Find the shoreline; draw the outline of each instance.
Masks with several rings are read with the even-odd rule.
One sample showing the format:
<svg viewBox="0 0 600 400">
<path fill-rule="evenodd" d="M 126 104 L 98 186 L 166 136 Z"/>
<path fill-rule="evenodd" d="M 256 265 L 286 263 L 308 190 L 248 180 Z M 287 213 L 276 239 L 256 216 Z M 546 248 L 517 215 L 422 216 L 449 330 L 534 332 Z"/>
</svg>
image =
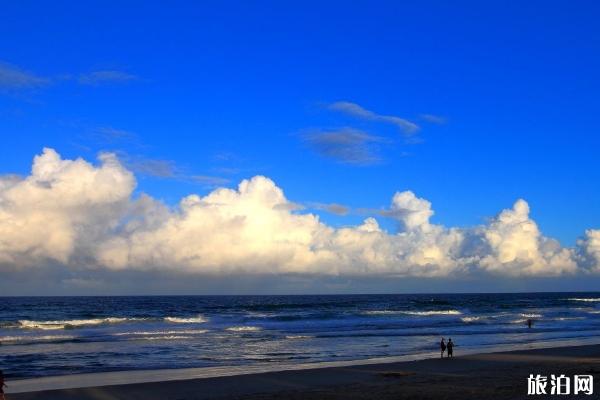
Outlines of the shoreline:
<svg viewBox="0 0 600 400">
<path fill-rule="evenodd" d="M 379 371 L 389 369 L 412 367 L 439 361 L 439 352 L 430 352 L 421 354 L 367 359 L 300 364 L 258 365 L 227 366 L 175 369 L 105 372 L 55 376 L 8 381 L 7 394 L 9 399 L 36 399 L 38 395 L 53 394 L 53 398 L 62 399 L 64 394 L 76 391 L 81 391 L 80 398 L 90 398 L 82 392 L 116 391 L 131 389 L 146 391 L 143 387 L 164 386 L 205 386 L 220 380 L 245 381 L 254 377 L 272 377 L 281 375 L 289 377 L 319 374 L 328 375 L 335 373 L 339 375 L 340 371 L 363 370 Z M 523 344 L 522 346 L 501 345 L 490 348 L 466 348 L 458 347 L 455 351 L 457 356 L 455 360 L 447 360 L 452 363 L 470 359 L 493 358 L 503 355 L 514 355 L 518 353 L 527 353 L 554 354 L 559 360 L 565 358 L 570 353 L 578 353 L 584 348 L 589 348 L 600 356 L 600 338 L 590 338 L 586 340 L 574 339 L 549 342 Z M 344 384 L 351 384 L 356 381 L 351 375 L 340 377 Z M 260 394 L 262 388 L 253 388 L 251 392 Z M 222 398 L 230 398 L 230 394 L 225 391 Z M 337 379 L 327 379 L 331 384 L 335 384 Z M 593 362 L 600 362 L 599 358 Z"/>
</svg>

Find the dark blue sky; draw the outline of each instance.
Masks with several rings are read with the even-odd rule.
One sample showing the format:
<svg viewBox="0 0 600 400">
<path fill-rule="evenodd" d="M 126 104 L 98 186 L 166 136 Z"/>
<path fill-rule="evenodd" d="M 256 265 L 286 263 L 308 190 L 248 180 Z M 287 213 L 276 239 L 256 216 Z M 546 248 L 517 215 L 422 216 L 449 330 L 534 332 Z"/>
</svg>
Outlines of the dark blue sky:
<svg viewBox="0 0 600 400">
<path fill-rule="evenodd" d="M 82 157 L 92 160 L 100 150 L 116 151 L 138 175 L 138 189 L 172 204 L 188 193 L 207 193 L 213 186 L 235 186 L 240 180 L 260 173 L 273 179 L 293 202 L 337 203 L 355 208 L 386 208 L 395 190 L 410 190 L 431 201 L 436 214 L 431 221 L 449 226 L 478 225 L 519 198 L 526 198 L 543 233 L 570 246 L 588 228 L 600 226 L 599 110 L 600 68 L 600 4 L 594 1 L 468 2 L 171 2 L 168 8 L 156 2 L 46 2 L 20 1 L 3 4 L 0 27 L 0 57 L 4 70 L 23 74 L 21 82 L 0 81 L 0 173 L 28 174 L 33 155 L 48 145 L 67 158 Z M 420 126 L 419 132 L 409 137 L 392 123 L 331 110 L 331 104 L 340 101 L 352 102 L 376 114 L 405 118 Z M 328 132 L 360 132 L 358 136 L 343 136 L 344 140 L 357 140 L 350 149 L 323 139 Z M 322 214 L 324 220 L 336 226 L 358 223 L 365 216 Z"/>
</svg>

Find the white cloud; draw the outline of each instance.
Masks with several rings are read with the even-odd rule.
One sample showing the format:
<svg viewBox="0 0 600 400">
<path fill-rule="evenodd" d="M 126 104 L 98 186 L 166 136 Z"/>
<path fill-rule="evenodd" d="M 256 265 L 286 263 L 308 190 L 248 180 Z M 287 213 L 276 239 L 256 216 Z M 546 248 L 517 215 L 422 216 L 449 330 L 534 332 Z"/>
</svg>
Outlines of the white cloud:
<svg viewBox="0 0 600 400">
<path fill-rule="evenodd" d="M 31 89 L 44 86 L 50 83 L 50 80 L 46 78 L 38 76 L 32 73 L 26 71 L 8 63 L 0 62 L 0 88 L 11 89 Z"/>
<path fill-rule="evenodd" d="M 131 173 L 123 168 L 114 155 L 104 154 L 100 156 L 101 165 L 95 166 L 81 159 L 73 160 L 63 160 L 53 149 L 44 149 L 42 154 L 34 158 L 31 175 L 20 180 L 0 178 L 0 263 L 14 265 L 36 265 L 50 260 L 68 264 L 77 251 L 88 249 L 112 227 L 120 223 L 124 211 L 128 205 L 130 196 L 135 184 L 135 179 Z"/>
<path fill-rule="evenodd" d="M 529 206 L 526 201 L 519 199 L 515 203 L 512 209 L 503 210 L 490 224 L 483 233 L 486 240 L 490 247 L 491 252 L 483 257 L 480 264 L 484 268 L 490 271 L 499 272 L 514 275 L 557 275 L 563 273 L 574 272 L 577 267 L 574 261 L 572 250 L 561 248 L 557 241 L 542 236 L 535 222 L 529 218 Z"/>
<path fill-rule="evenodd" d="M 403 133 L 410 134 L 417 132 L 420 128 L 417 124 L 401 117 L 390 115 L 382 115 L 366 109 L 358 104 L 346 101 L 340 101 L 329 104 L 328 108 L 332 110 L 344 113 L 362 119 L 391 124 L 397 126 Z"/>
<path fill-rule="evenodd" d="M 42 155 L 35 157 L 31 175 L 25 178 L 9 177 L 0 178 L 0 266 L 7 268 L 47 267 L 56 263 L 75 272 L 87 267 L 95 269 L 177 271 L 204 275 L 241 274 L 291 274 L 360 276 L 443 276 L 476 273 L 515 276 L 548 276 L 576 273 L 582 266 L 587 271 L 600 271 L 600 230 L 589 230 L 576 249 L 562 248 L 557 241 L 543 236 L 529 214 L 529 205 L 523 200 L 518 200 L 512 208 L 504 210 L 487 224 L 471 228 L 449 228 L 431 223 L 430 219 L 434 212 L 430 202 L 409 191 L 396 193 L 386 214 L 401 223 L 398 233 L 388 233 L 371 217 L 358 226 L 335 228 L 322 222 L 316 214 L 298 212 L 297 204 L 287 199 L 281 189 L 268 177 L 258 176 L 242 181 L 236 189 L 218 188 L 205 196 L 189 195 L 172 208 L 147 195 L 132 197 L 135 181 L 133 175 L 112 154 L 102 154 L 98 165 L 93 165 L 81 159 L 64 161 L 54 150 L 45 149 Z"/>
<path fill-rule="evenodd" d="M 594 272 L 600 272 L 600 229 L 590 229 L 585 232 L 584 238 L 580 239 L 578 242 L 579 257 L 581 265 L 588 270 Z"/>
<path fill-rule="evenodd" d="M 405 191 L 403 192 L 397 192 L 392 199 L 392 205 L 390 210 L 387 214 L 397 219 L 401 224 L 405 230 L 410 231 L 420 228 L 427 229 L 429 226 L 429 219 L 434 213 L 431 207 L 431 203 L 424 199 L 416 197 L 412 191 Z"/>
</svg>

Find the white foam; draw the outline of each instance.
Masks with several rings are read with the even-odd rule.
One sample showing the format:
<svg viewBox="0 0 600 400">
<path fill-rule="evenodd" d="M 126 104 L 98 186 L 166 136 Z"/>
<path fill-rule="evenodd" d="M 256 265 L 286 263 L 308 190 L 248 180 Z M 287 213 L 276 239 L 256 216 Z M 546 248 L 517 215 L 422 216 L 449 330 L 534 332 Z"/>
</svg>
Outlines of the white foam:
<svg viewBox="0 0 600 400">
<path fill-rule="evenodd" d="M 287 334 L 286 339 L 294 340 L 303 339 L 309 339 L 314 338 L 314 336 L 306 335 L 288 335 Z"/>
<path fill-rule="evenodd" d="M 566 300 L 568 300 L 572 301 L 587 302 L 600 302 L 600 298 L 570 298 Z"/>
<path fill-rule="evenodd" d="M 242 332 L 260 331 L 261 329 L 260 327 L 252 326 L 233 326 L 235 327 L 230 327 L 226 329 L 227 331 Z"/>
<path fill-rule="evenodd" d="M 520 316 L 526 318 L 541 318 L 542 316 L 541 314 L 533 313 L 529 314 L 525 313 L 521 313 Z"/>
<path fill-rule="evenodd" d="M 164 331 L 143 331 L 125 332 L 115 333 L 114 336 L 134 336 L 165 335 L 186 335 L 203 334 L 209 331 L 205 329 L 201 329 L 199 330 L 186 330 Z"/>
<path fill-rule="evenodd" d="M 204 316 L 199 315 L 196 317 L 190 317 L 186 318 L 180 317 L 165 317 L 164 320 L 168 322 L 175 323 L 203 323 L 208 321 L 203 317 Z"/>
<path fill-rule="evenodd" d="M 0 336 L 0 343 L 17 343 L 28 342 L 49 341 L 66 340 L 70 340 L 75 338 L 75 336 L 65 335 L 46 335 L 44 336 Z"/>
<path fill-rule="evenodd" d="M 191 339 L 194 337 L 190 336 L 174 335 L 170 335 L 168 336 L 147 336 L 131 338 L 130 340 L 180 340 Z"/>
<path fill-rule="evenodd" d="M 476 321 L 480 319 L 481 318 L 476 316 L 472 316 L 470 317 L 463 317 L 462 316 L 461 321 L 467 323 Z"/>
<path fill-rule="evenodd" d="M 442 310 L 420 311 L 414 311 L 392 310 L 374 310 L 370 311 L 366 311 L 362 314 L 371 315 L 395 315 L 400 314 L 420 316 L 441 315 L 462 315 L 462 312 L 455 310 Z"/>
<path fill-rule="evenodd" d="M 403 312 L 404 314 L 421 316 L 440 315 L 462 315 L 462 312 L 461 312 L 457 310 L 434 310 L 430 311 L 407 311 Z"/>
<path fill-rule="evenodd" d="M 129 321 L 140 320 L 135 318 L 126 318 L 109 317 L 105 318 L 87 319 L 63 320 L 46 321 L 24 320 L 18 320 L 19 327 L 25 329 L 55 330 L 65 329 L 71 327 L 77 327 L 92 326 L 104 324 L 108 324 L 121 323 Z"/>
</svg>

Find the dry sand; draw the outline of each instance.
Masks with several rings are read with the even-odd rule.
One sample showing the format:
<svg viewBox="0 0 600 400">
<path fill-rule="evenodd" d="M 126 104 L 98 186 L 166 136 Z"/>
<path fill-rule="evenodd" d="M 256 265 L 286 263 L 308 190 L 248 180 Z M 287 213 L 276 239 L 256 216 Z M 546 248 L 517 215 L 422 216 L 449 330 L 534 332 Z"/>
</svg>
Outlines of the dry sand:
<svg viewBox="0 0 600 400">
<path fill-rule="evenodd" d="M 544 398 L 545 396 L 527 396 L 527 377 L 532 374 L 594 375 L 596 387 L 593 396 L 581 396 L 581 398 L 598 398 L 600 391 L 600 345 L 586 345 L 532 350 L 458 356 L 453 359 L 432 359 L 417 361 L 324 368 L 293 371 L 285 371 L 222 377 L 161 382 L 130 384 L 9 394 L 7 400 L 57 399 L 86 399 L 109 400 L 124 399 L 141 400 L 246 399 L 340 399 L 505 399 Z M 575 398 L 567 396 L 548 396 L 545 398 Z"/>
</svg>

